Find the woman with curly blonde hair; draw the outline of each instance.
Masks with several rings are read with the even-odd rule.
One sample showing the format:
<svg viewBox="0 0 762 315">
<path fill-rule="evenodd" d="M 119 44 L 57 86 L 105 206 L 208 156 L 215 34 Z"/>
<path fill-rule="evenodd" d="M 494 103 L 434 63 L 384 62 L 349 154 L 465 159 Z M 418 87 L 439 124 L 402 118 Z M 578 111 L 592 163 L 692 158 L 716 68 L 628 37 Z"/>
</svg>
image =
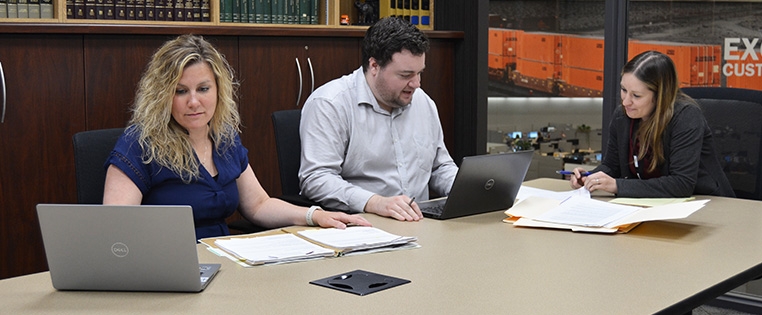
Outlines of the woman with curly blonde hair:
<svg viewBox="0 0 762 315">
<path fill-rule="evenodd" d="M 224 220 L 238 209 L 245 218 L 263 227 L 277 227 L 289 225 L 315 225 L 343 228 L 348 224 L 370 225 L 364 218 L 337 212 L 322 211 L 316 207 L 306 208 L 295 206 L 275 198 L 270 198 L 258 182 L 248 161 L 248 150 L 242 146 L 239 135 L 240 118 L 234 96 L 237 85 L 232 70 L 224 57 L 208 42 L 200 36 L 183 35 L 166 43 L 154 53 L 140 81 L 132 111 L 133 115 L 129 125 L 118 141 L 106 164 L 107 172 L 104 194 L 104 204 L 190 205 L 193 209 L 197 239 L 230 234 Z"/>
</svg>

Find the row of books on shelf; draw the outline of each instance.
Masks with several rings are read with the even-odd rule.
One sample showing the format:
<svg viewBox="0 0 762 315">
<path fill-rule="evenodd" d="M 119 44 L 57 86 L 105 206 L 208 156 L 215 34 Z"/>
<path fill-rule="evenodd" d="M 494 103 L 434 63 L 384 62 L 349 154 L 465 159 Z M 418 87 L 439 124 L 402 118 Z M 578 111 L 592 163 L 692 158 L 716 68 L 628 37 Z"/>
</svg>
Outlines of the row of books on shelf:
<svg viewBox="0 0 762 315">
<path fill-rule="evenodd" d="M 0 0 L 0 19 L 7 18 L 30 18 L 28 19 L 54 18 L 52 0 Z"/>
<path fill-rule="evenodd" d="M 280 24 L 318 24 L 318 12 L 320 8 L 319 0 L 220 0 L 220 22 L 245 23 Z"/>
<path fill-rule="evenodd" d="M 421 28 L 433 28 L 433 21 L 432 16 L 434 0 L 379 0 L 379 18 L 390 17 L 399 17 L 404 19 Z"/>
<path fill-rule="evenodd" d="M 147 20 L 170 21 L 189 21 L 206 22 L 210 21 L 210 0 L 66 0 L 66 15 L 67 19 L 93 19 L 116 20 Z"/>
</svg>

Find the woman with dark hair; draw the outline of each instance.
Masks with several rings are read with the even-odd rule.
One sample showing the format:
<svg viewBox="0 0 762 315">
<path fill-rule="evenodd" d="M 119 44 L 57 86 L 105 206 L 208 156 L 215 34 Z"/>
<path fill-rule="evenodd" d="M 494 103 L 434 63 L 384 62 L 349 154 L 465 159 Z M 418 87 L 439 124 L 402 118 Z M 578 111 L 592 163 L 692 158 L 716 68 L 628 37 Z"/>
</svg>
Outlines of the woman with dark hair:
<svg viewBox="0 0 762 315">
<path fill-rule="evenodd" d="M 685 197 L 693 195 L 712 195 L 734 197 L 734 193 L 717 159 L 711 131 L 697 103 L 680 90 L 675 66 L 669 57 L 656 51 L 646 51 L 636 56 L 623 67 L 621 78 L 621 105 L 614 111 L 609 130 L 609 137 L 606 154 L 601 164 L 585 177 L 582 169 L 575 169 L 570 181 L 572 188 L 586 187 L 590 191 L 601 190 L 624 197 Z"/>
</svg>

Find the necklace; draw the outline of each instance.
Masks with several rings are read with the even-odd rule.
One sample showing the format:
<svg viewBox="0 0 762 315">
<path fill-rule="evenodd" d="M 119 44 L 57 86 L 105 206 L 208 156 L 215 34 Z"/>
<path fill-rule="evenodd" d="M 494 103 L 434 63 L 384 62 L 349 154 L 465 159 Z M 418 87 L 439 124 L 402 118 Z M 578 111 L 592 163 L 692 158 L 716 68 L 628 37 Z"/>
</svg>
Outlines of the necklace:
<svg viewBox="0 0 762 315">
<path fill-rule="evenodd" d="M 202 161 L 201 163 L 205 166 L 208 164 L 206 164 L 208 149 L 208 145 L 205 145 L 204 147 L 204 151 Z"/>
</svg>

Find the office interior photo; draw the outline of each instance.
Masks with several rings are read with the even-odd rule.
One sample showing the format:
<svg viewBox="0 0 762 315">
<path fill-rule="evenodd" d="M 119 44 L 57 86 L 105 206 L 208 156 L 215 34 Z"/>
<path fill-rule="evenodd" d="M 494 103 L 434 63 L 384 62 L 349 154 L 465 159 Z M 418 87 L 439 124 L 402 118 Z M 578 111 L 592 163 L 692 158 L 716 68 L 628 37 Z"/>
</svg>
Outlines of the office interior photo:
<svg viewBox="0 0 762 315">
<path fill-rule="evenodd" d="M 315 0 L 187 1 L 186 10 L 161 1 L 117 1 L 109 18 L 109 1 L 0 0 L 0 221 L 0 298 L 12 313 L 63 313 L 212 312 L 245 313 L 255 308 L 268 313 L 298 313 L 340 307 L 339 314 L 363 308 L 369 313 L 427 313 L 609 314 L 762 314 L 762 252 L 756 249 L 762 238 L 762 126 L 762 34 L 762 3 L 757 1 L 603 0 L 575 1 L 547 0 Z M 695 200 L 709 200 L 703 208 L 686 218 L 644 222 L 627 233 L 604 234 L 512 226 L 502 210 L 446 220 L 425 219 L 418 222 L 401 222 L 371 214 L 362 214 L 377 228 L 397 235 L 417 237 L 417 248 L 266 266 L 245 266 L 197 244 L 199 262 L 223 265 L 203 293 L 61 291 L 52 286 L 36 207 L 40 204 L 100 203 L 103 186 L 89 179 L 100 176 L 97 161 L 80 162 L 74 136 L 86 131 L 111 130 L 117 137 L 129 121 L 137 84 L 154 51 L 165 42 L 185 33 L 204 36 L 226 57 L 239 82 L 237 103 L 241 119 L 241 140 L 258 181 L 271 197 L 292 194 L 282 170 L 284 164 L 273 122 L 275 112 L 301 109 L 315 88 L 357 69 L 361 62 L 362 41 L 369 24 L 380 17 L 398 15 L 419 27 L 431 41 L 420 86 L 436 103 L 445 145 L 457 165 L 466 157 L 534 150 L 524 181 L 527 187 L 556 191 L 570 191 L 568 178 L 556 171 L 598 168 L 606 155 L 613 112 L 621 103 L 620 72 L 630 58 L 652 49 L 669 56 L 676 66 L 680 88 L 699 102 L 707 116 L 723 173 L 727 176 L 737 198 L 696 195 Z M 310 281 L 360 269 L 410 281 L 363 297 L 323 288 Z M 246 220 L 238 212 L 227 219 L 233 233 L 248 234 Z M 262 4 L 272 5 L 268 14 L 255 11 Z M 593 198 L 608 200 L 617 196 L 593 193 Z M 297 14 L 296 3 L 307 11 Z"/>
</svg>

